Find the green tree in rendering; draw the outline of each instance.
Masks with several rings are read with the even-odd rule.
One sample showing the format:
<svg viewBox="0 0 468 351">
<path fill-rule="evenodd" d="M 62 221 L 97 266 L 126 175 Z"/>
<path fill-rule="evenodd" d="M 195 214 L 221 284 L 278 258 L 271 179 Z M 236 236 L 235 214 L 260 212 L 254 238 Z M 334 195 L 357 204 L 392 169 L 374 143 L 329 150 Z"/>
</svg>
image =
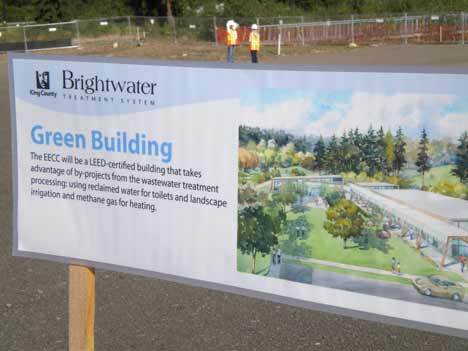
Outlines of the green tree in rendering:
<svg viewBox="0 0 468 351">
<path fill-rule="evenodd" d="M 297 201 L 298 197 L 298 195 L 296 191 L 296 185 L 293 183 L 286 183 L 280 187 L 280 189 L 272 194 L 272 199 L 278 206 L 282 206 L 285 208 L 293 204 Z"/>
<path fill-rule="evenodd" d="M 380 169 L 379 165 L 381 149 L 378 144 L 378 137 L 375 131 L 371 125 L 366 133 L 363 138 L 363 150 L 364 154 L 363 157 L 365 161 L 367 170 L 367 174 L 372 177 Z"/>
<path fill-rule="evenodd" d="M 364 163 L 363 160 L 363 155 L 362 151 L 363 145 L 363 137 L 361 133 L 358 128 L 355 128 L 354 130 L 350 132 L 350 141 L 354 147 L 354 150 L 352 158 L 352 165 L 351 170 L 357 174 L 362 172 Z"/>
<path fill-rule="evenodd" d="M 452 174 L 456 176 L 460 179 L 460 182 L 464 184 L 468 184 L 468 132 L 465 131 L 458 140 L 459 142 L 456 153 L 455 167 L 452 171 Z"/>
<path fill-rule="evenodd" d="M 387 131 L 384 138 L 385 148 L 386 170 L 386 174 L 389 175 L 392 171 L 394 169 L 395 155 L 395 141 L 391 131 Z"/>
<path fill-rule="evenodd" d="M 341 199 L 336 205 L 329 208 L 326 213 L 327 220 L 324 223 L 323 227 L 334 237 L 338 237 L 343 239 L 345 250 L 348 240 L 361 235 L 364 225 L 364 212 L 355 204 L 353 202 L 346 199 Z"/>
<path fill-rule="evenodd" d="M 340 161 L 340 172 L 350 172 L 356 170 L 356 160 L 358 156 L 359 150 L 353 142 L 353 130 L 348 133 L 344 132 L 340 139 L 339 151 Z"/>
<path fill-rule="evenodd" d="M 396 133 L 394 147 L 394 155 L 393 168 L 396 176 L 399 178 L 400 172 L 407 162 L 406 157 L 406 144 L 405 137 L 404 135 L 401 127 L 399 127 Z"/>
<path fill-rule="evenodd" d="M 315 165 L 315 158 L 313 154 L 309 152 L 308 151 L 305 155 L 303 160 L 302 161 L 302 167 L 305 169 L 309 170 L 313 170 L 313 169 Z"/>
<path fill-rule="evenodd" d="M 378 130 L 377 134 L 376 151 L 376 157 L 378 161 L 377 166 L 377 172 L 381 172 L 382 174 L 386 175 L 388 170 L 387 167 L 386 146 L 385 137 L 385 133 L 382 126 Z"/>
<path fill-rule="evenodd" d="M 275 214 L 272 209 L 268 210 L 262 205 L 255 204 L 257 205 L 246 206 L 239 209 L 238 214 L 238 247 L 243 254 L 249 254 L 252 258 L 253 262 L 252 273 L 256 273 L 256 258 L 259 253 L 264 256 L 270 253 L 273 247 L 278 244 L 278 239 L 275 233 L 280 231 L 278 227 L 281 225 L 281 221 L 273 217 Z M 280 210 L 277 210 L 277 215 Z"/>
<path fill-rule="evenodd" d="M 340 150 L 338 142 L 336 135 L 333 135 L 331 138 L 326 150 L 325 160 L 326 168 L 329 172 L 333 174 L 337 174 L 341 166 L 340 161 Z"/>
<path fill-rule="evenodd" d="M 425 175 L 431 168 L 431 164 L 428 150 L 429 148 L 429 141 L 425 127 L 422 131 L 418 149 L 417 158 L 415 163 L 417 167 L 418 172 L 422 175 L 422 189 L 425 189 Z"/>
<path fill-rule="evenodd" d="M 303 239 L 304 239 L 309 232 L 311 228 L 311 224 L 308 221 L 306 216 L 302 215 L 297 218 L 296 219 L 287 221 L 285 230 L 288 235 L 290 240 Z"/>
<path fill-rule="evenodd" d="M 319 173 L 324 169 L 326 160 L 325 159 L 326 153 L 326 149 L 324 140 L 322 136 L 321 135 L 319 139 L 316 143 L 314 147 L 313 152 L 315 159 L 315 167 L 319 172 Z"/>
</svg>

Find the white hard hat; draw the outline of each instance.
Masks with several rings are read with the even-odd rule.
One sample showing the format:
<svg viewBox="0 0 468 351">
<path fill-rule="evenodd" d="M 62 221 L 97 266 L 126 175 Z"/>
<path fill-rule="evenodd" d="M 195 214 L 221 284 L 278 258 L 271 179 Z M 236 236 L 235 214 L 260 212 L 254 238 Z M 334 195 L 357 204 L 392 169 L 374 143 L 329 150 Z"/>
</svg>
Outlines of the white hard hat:
<svg viewBox="0 0 468 351">
<path fill-rule="evenodd" d="M 234 20 L 230 19 L 232 20 L 228 20 L 226 24 L 226 27 L 229 27 L 235 25 L 235 24 Z"/>
<path fill-rule="evenodd" d="M 256 24 L 252 24 L 251 29 L 253 30 L 257 30 L 258 29 L 258 25 Z"/>
</svg>

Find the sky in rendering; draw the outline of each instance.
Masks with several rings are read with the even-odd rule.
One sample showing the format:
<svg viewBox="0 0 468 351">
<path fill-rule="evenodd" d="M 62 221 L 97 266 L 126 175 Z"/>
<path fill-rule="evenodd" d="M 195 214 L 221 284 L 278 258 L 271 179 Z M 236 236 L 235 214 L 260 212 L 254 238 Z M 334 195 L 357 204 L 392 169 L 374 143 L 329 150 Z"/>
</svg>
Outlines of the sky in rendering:
<svg viewBox="0 0 468 351">
<path fill-rule="evenodd" d="M 400 125 L 408 137 L 417 138 L 424 126 L 431 137 L 439 138 L 448 137 L 456 139 L 460 136 L 462 132 L 468 130 L 468 97 L 459 95 L 405 92 L 399 93 L 360 91 L 345 90 L 341 91 L 310 92 L 298 90 L 274 89 L 246 93 L 241 99 L 241 124 L 254 127 L 281 129 L 300 135 L 304 134 L 329 136 L 358 127 L 362 130 L 367 130 L 371 124 L 375 129 L 381 126 L 394 132 Z"/>
</svg>

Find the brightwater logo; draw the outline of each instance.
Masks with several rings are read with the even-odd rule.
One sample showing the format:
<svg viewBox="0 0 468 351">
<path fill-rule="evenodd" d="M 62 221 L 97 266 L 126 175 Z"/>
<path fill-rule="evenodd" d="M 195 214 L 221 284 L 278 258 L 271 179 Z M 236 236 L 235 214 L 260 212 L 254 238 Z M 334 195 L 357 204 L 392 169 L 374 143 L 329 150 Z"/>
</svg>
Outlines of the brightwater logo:
<svg viewBox="0 0 468 351">
<path fill-rule="evenodd" d="M 36 89 L 31 89 L 29 94 L 38 97 L 51 97 L 56 98 L 57 94 L 55 91 L 49 91 L 51 86 L 50 81 L 50 72 L 48 71 L 39 72 L 41 71 L 35 71 L 35 83 Z"/>
<path fill-rule="evenodd" d="M 36 71 L 36 88 L 39 89 L 49 90 L 50 88 L 50 73 L 47 71 L 41 73 L 38 71 Z"/>
</svg>

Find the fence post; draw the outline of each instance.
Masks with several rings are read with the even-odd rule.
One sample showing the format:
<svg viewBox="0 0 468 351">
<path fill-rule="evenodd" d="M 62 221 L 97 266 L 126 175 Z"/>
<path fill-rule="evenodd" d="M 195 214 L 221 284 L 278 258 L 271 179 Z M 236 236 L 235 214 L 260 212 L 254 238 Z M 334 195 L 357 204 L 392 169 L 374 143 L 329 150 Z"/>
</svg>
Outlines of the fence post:
<svg viewBox="0 0 468 351">
<path fill-rule="evenodd" d="M 406 46 L 408 43 L 408 32 L 407 28 L 408 22 L 408 17 L 406 12 L 405 11 L 404 18 L 405 18 L 404 23 L 404 40 Z"/>
<path fill-rule="evenodd" d="M 462 45 L 466 44 L 465 43 L 465 16 L 464 12 L 461 12 L 462 28 Z"/>
<path fill-rule="evenodd" d="M 130 16 L 127 16 L 128 30 L 128 34 L 130 38 L 132 43 L 133 43 L 132 33 L 131 24 L 131 20 Z"/>
<path fill-rule="evenodd" d="M 172 16 L 168 17 L 167 18 L 172 28 L 173 36 L 174 43 L 177 44 L 177 38 L 176 25 L 176 21 L 174 17 Z"/>
<path fill-rule="evenodd" d="M 77 43 L 78 47 L 81 47 L 80 41 L 80 37 L 79 22 L 78 20 L 75 21 L 76 25 L 76 29 L 77 39 Z"/>
<path fill-rule="evenodd" d="M 23 26 L 23 32 L 24 48 L 25 52 L 29 51 L 28 50 L 27 40 L 26 33 L 26 26 Z"/>
<path fill-rule="evenodd" d="M 280 56 L 281 54 L 281 45 L 282 27 L 283 21 L 281 20 L 279 20 L 279 30 L 278 34 L 277 51 L 277 55 Z"/>
<path fill-rule="evenodd" d="M 301 27 L 302 31 L 301 29 L 302 39 L 302 46 L 305 46 L 305 38 L 304 23 L 304 16 L 301 16 L 301 22 L 302 26 Z"/>
<path fill-rule="evenodd" d="M 351 43 L 353 43 L 354 45 L 355 41 L 354 24 L 354 15 L 351 15 Z"/>
<path fill-rule="evenodd" d="M 215 45 L 218 45 L 217 30 L 216 16 L 213 16 L 213 27 L 214 33 Z"/>
</svg>

